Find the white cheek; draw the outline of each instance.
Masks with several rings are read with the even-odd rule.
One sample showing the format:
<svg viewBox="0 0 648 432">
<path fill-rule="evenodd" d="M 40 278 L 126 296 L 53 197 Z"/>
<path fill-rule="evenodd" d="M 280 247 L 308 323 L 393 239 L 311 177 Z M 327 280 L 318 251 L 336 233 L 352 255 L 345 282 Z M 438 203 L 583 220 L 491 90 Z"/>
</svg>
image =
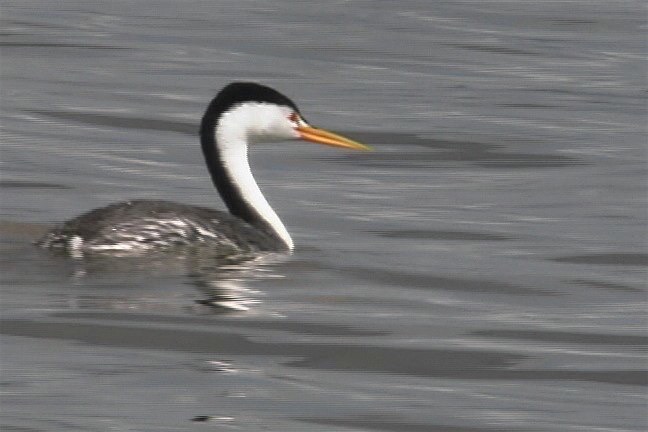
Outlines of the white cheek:
<svg viewBox="0 0 648 432">
<path fill-rule="evenodd" d="M 274 119 L 263 131 L 262 135 L 265 135 L 265 141 L 274 139 L 281 140 L 299 138 L 299 133 L 295 130 L 295 126 L 285 118 L 281 117 Z"/>
<path fill-rule="evenodd" d="M 291 134 L 293 139 L 301 139 L 301 135 L 296 129 L 292 128 L 291 128 L 290 132 Z"/>
<path fill-rule="evenodd" d="M 269 104 L 252 102 L 247 102 L 234 108 L 223 116 L 219 121 L 219 130 L 222 126 L 231 134 L 235 134 L 251 143 L 297 139 L 299 138 L 299 133 L 294 129 L 298 126 L 287 120 L 293 110 L 287 107 L 281 107 Z"/>
</svg>

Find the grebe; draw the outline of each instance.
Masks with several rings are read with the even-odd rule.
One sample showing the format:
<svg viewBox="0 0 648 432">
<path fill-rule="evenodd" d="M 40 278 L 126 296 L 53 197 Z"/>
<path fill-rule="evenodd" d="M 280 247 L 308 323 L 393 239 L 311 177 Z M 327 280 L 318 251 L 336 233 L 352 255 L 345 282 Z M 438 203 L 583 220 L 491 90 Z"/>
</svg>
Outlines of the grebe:
<svg viewBox="0 0 648 432">
<path fill-rule="evenodd" d="M 291 251 L 294 246 L 291 236 L 260 190 L 251 172 L 248 159 L 248 146 L 253 143 L 298 139 L 355 150 L 370 150 L 367 146 L 328 131 L 310 126 L 292 100 L 272 88 L 255 83 L 237 82 L 228 85 L 219 92 L 207 107 L 200 125 L 201 146 L 211 178 L 230 213 L 203 207 L 158 200 L 138 200 L 116 203 L 88 212 L 66 222 L 47 233 L 37 244 L 46 248 L 61 249 L 78 256 L 85 253 L 116 252 L 138 253 L 172 247 L 204 244 L 231 252 L 274 251 Z"/>
</svg>

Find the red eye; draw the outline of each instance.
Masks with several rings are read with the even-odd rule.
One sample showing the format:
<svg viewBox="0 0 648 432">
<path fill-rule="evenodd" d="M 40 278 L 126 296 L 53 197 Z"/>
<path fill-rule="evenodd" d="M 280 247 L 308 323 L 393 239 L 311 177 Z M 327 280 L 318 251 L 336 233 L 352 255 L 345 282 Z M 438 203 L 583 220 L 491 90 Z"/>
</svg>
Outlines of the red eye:
<svg viewBox="0 0 648 432">
<path fill-rule="evenodd" d="M 291 122 L 295 123 L 299 123 L 299 116 L 297 113 L 293 112 L 288 117 Z"/>
</svg>

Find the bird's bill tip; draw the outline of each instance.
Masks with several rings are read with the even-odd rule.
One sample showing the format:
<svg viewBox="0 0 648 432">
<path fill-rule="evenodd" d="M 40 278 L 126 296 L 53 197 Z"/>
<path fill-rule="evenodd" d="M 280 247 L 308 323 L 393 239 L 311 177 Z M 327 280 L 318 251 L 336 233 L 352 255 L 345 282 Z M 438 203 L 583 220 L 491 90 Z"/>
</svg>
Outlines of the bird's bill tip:
<svg viewBox="0 0 648 432">
<path fill-rule="evenodd" d="M 368 146 L 329 131 L 309 126 L 301 126 L 297 128 L 301 139 L 312 142 L 331 146 L 363 151 L 370 151 L 373 149 Z"/>
</svg>

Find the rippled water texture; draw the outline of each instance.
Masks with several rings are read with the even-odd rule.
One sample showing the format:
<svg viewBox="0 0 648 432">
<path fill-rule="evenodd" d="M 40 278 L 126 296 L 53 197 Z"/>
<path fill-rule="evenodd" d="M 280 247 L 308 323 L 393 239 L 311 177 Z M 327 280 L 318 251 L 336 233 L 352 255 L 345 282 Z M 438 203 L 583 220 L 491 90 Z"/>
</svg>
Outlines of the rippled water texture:
<svg viewBox="0 0 648 432">
<path fill-rule="evenodd" d="M 646 80 L 646 5 L 634 1 L 268 2 L 236 1 L 86 1 L 4 0 L 2 10 L 2 161 L 0 230 L 2 289 L 2 431 L 174 431 L 178 430 L 301 431 L 643 431 L 646 426 Z M 40 250 L 30 245 L 47 227 L 95 207 L 130 198 L 155 198 L 223 208 L 204 169 L 197 141 L 197 123 L 206 104 L 220 87 L 233 80 L 256 80 L 277 88 L 296 100 L 308 120 L 372 145 L 377 151 L 360 154 L 293 142 L 254 147 L 251 161 L 260 184 L 294 236 L 295 254 L 225 257 L 198 250 L 136 258 L 87 257 L 78 260 Z"/>
</svg>

